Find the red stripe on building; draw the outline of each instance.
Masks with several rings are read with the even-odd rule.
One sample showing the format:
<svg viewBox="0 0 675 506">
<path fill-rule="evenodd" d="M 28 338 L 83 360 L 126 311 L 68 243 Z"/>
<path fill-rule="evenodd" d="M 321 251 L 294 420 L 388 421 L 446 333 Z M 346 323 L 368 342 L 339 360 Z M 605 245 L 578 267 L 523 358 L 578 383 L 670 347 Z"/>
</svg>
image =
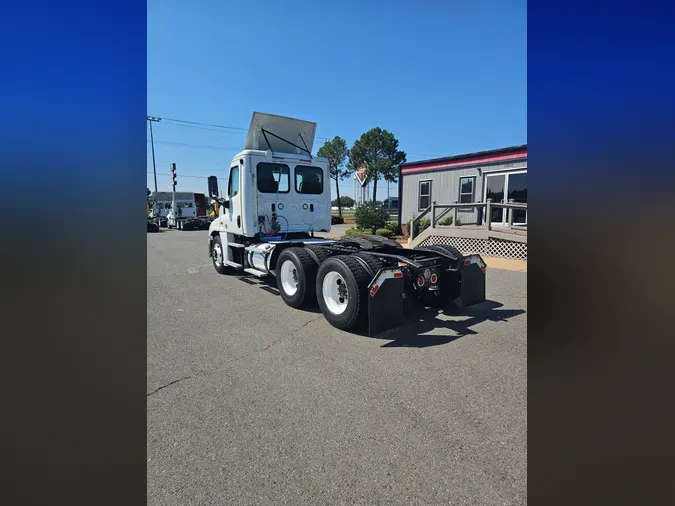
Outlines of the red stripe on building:
<svg viewBox="0 0 675 506">
<path fill-rule="evenodd" d="M 431 164 L 424 164 L 414 167 L 409 167 L 401 168 L 401 173 L 404 174 L 426 171 L 443 168 L 451 168 L 484 163 L 489 163 L 523 158 L 527 156 L 527 151 L 523 151 L 521 152 L 505 155 L 488 156 L 479 158 Z"/>
</svg>

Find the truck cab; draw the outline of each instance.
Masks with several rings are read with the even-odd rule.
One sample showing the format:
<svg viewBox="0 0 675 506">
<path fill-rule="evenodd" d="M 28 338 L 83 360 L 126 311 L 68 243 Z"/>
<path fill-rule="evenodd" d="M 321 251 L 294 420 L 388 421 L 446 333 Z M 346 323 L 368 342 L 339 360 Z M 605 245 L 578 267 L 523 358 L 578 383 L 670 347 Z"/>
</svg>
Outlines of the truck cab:
<svg viewBox="0 0 675 506">
<path fill-rule="evenodd" d="M 197 217 L 197 211 L 194 198 L 194 194 L 189 192 L 176 192 L 172 194 L 172 201 L 168 203 L 167 218 L 169 228 L 180 228 L 180 222 Z"/>
<path fill-rule="evenodd" d="M 331 224 L 330 195 L 330 183 L 327 160 L 311 155 L 316 125 L 312 123 L 273 115 L 254 113 L 245 148 L 233 158 L 230 164 L 227 183 L 217 219 L 211 223 L 210 233 L 227 234 L 228 240 L 235 243 L 243 238 L 254 238 L 261 241 L 284 240 L 296 237 L 310 237 L 317 231 L 329 232 Z"/>
</svg>

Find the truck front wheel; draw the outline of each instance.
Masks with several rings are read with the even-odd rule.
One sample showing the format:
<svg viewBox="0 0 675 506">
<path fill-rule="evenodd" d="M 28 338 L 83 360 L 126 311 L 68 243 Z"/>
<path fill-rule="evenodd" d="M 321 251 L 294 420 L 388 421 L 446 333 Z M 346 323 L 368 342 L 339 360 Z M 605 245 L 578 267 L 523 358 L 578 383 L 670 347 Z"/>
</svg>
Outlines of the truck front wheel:
<svg viewBox="0 0 675 506">
<path fill-rule="evenodd" d="M 216 271 L 220 274 L 227 274 L 230 268 L 225 263 L 225 254 L 221 240 L 220 236 L 216 235 L 212 241 L 211 250 L 211 255 L 214 267 Z"/>
<path fill-rule="evenodd" d="M 311 304 L 314 299 L 314 285 L 317 267 L 309 253 L 302 248 L 295 247 L 285 249 L 280 253 L 276 263 L 276 273 L 278 289 L 283 300 L 288 306 L 296 308 Z"/>
<path fill-rule="evenodd" d="M 321 311 L 328 322 L 335 327 L 344 330 L 348 330 L 358 326 L 363 323 L 367 315 L 368 293 L 368 284 L 372 278 L 356 258 L 348 255 L 339 255 L 328 259 L 322 263 L 317 274 L 316 285 L 317 298 Z"/>
</svg>

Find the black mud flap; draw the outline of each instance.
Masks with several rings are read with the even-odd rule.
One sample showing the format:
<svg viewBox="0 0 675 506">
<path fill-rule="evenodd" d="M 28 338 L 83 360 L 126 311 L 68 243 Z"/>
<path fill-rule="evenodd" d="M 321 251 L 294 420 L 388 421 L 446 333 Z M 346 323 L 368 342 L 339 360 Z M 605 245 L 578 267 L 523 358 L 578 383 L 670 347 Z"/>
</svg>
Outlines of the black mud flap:
<svg viewBox="0 0 675 506">
<path fill-rule="evenodd" d="M 369 321 L 369 335 L 373 335 L 389 329 L 401 326 L 404 320 L 403 313 L 403 301 L 404 283 L 403 274 L 400 268 L 396 267 L 387 267 L 379 270 L 371 282 L 368 287 L 369 295 L 368 311 Z"/>
<path fill-rule="evenodd" d="M 484 302 L 486 298 L 486 264 L 479 255 L 469 255 L 462 258 L 462 262 L 460 266 L 461 272 L 461 285 L 459 301 L 460 307 L 466 307 Z"/>
</svg>

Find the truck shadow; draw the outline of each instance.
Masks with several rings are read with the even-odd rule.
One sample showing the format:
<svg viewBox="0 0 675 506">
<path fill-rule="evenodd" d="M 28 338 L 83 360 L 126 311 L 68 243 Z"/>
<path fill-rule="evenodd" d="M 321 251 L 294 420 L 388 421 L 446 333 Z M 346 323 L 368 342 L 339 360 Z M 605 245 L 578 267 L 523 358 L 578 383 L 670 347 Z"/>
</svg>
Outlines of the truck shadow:
<svg viewBox="0 0 675 506">
<path fill-rule="evenodd" d="M 276 278 L 272 276 L 268 276 L 267 278 L 254 278 L 247 276 L 237 276 L 236 279 L 250 285 L 256 286 L 262 290 L 276 296 L 280 296 L 279 290 L 277 285 Z M 314 313 L 322 313 L 316 304 L 312 306 L 297 308 L 296 310 Z"/>
<path fill-rule="evenodd" d="M 526 313 L 521 309 L 498 309 L 504 306 L 496 301 L 488 300 L 478 305 L 462 309 L 450 307 L 444 310 L 417 308 L 411 308 L 408 312 L 404 326 L 386 331 L 370 337 L 374 339 L 379 339 L 391 341 L 382 345 L 383 348 L 407 347 L 422 348 L 447 344 L 466 336 L 478 334 L 472 327 L 486 321 L 499 322 L 505 322 L 514 317 Z M 441 313 L 449 317 L 463 317 L 459 320 L 437 318 Z M 450 336 L 447 332 L 432 335 L 427 333 L 438 329 L 451 332 Z"/>
<path fill-rule="evenodd" d="M 391 341 L 382 345 L 383 348 L 407 347 L 421 348 L 448 344 L 467 335 L 474 335 L 478 333 L 473 327 L 486 321 L 499 322 L 507 322 L 510 318 L 526 313 L 524 309 L 500 309 L 504 305 L 494 300 L 487 300 L 481 304 L 461 309 L 452 305 L 443 310 L 412 306 L 406 310 L 405 322 L 403 326 L 371 336 L 366 332 L 349 332 L 363 337 Z M 270 277 L 263 279 L 258 279 L 247 276 L 237 276 L 237 279 L 247 284 L 257 286 L 261 289 L 276 296 L 280 296 L 275 277 Z M 297 309 L 303 311 L 320 314 L 320 309 L 316 305 Z M 427 334 L 438 329 L 445 331 L 440 334 Z M 445 315 L 451 319 L 439 319 L 438 315 Z M 453 319 L 453 317 L 462 317 L 461 321 Z"/>
</svg>

